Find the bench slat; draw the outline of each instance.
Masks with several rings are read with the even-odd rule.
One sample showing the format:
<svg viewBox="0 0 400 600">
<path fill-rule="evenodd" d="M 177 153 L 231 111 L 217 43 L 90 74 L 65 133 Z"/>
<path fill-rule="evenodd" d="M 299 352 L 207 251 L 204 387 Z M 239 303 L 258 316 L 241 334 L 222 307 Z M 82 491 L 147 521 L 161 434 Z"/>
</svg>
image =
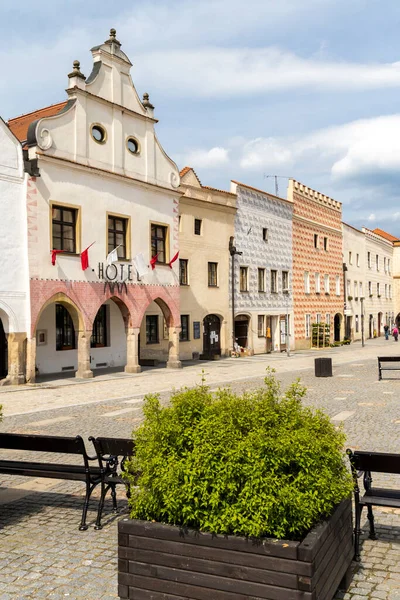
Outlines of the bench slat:
<svg viewBox="0 0 400 600">
<path fill-rule="evenodd" d="M 79 454 L 84 455 L 86 451 L 82 436 L 71 437 L 53 436 L 31 435 L 7 433 L 0 433 L 0 448 L 5 449 L 33 451 L 73 454 Z"/>
<path fill-rule="evenodd" d="M 355 451 L 352 456 L 352 460 L 355 467 L 358 471 L 363 471 L 378 472 L 394 474 L 400 474 L 400 454 L 386 453 L 359 451 Z"/>
<path fill-rule="evenodd" d="M 384 497 L 380 496 L 364 495 L 360 500 L 360 505 L 366 505 L 364 506 L 371 505 L 389 507 L 396 508 L 400 508 L 400 498 L 397 499 L 392 497 Z"/>
</svg>

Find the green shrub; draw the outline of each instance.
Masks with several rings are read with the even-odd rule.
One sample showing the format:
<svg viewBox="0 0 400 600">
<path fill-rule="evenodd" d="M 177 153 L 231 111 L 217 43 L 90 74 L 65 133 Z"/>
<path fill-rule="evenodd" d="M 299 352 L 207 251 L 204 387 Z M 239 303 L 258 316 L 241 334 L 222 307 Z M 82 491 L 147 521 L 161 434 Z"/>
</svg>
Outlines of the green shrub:
<svg viewBox="0 0 400 600">
<path fill-rule="evenodd" d="M 157 395 L 147 395 L 144 409 L 145 421 L 134 433 L 137 454 L 128 462 L 127 475 L 131 489 L 131 517 L 190 527 L 213 533 L 300 539 L 323 517 L 331 514 L 335 505 L 351 493 L 352 484 L 343 460 L 344 433 L 335 429 L 328 417 L 319 411 L 302 406 L 301 400 L 307 390 L 297 381 L 282 395 L 273 374 L 269 372 L 262 388 L 236 396 L 230 389 L 222 389 L 213 394 L 206 385 L 174 392 L 169 407 L 162 407 Z"/>
</svg>

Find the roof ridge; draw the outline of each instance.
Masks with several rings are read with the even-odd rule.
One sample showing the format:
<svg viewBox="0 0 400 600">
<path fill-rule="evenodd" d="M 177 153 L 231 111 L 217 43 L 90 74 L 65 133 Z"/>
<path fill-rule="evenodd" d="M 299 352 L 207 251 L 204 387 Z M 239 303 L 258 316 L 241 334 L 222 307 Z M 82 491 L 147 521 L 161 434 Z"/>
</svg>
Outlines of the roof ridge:
<svg viewBox="0 0 400 600">
<path fill-rule="evenodd" d="M 24 113 L 18 116 L 8 119 L 8 124 L 12 121 L 26 117 L 30 115 L 50 108 L 59 106 L 68 102 L 68 100 L 64 100 L 57 103 L 48 105 L 38 109 L 33 110 L 27 113 Z"/>
</svg>

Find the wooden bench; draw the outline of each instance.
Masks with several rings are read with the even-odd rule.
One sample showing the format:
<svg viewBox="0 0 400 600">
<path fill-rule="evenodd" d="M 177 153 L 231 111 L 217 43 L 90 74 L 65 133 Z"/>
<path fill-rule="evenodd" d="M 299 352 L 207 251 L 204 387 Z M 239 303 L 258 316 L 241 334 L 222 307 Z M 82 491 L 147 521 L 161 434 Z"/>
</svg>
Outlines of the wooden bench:
<svg viewBox="0 0 400 600">
<path fill-rule="evenodd" d="M 94 461 L 98 457 L 91 457 L 87 454 L 82 436 L 70 437 L 14 434 L 10 433 L 0 433 L 0 449 L 40 452 L 45 453 L 55 453 L 73 455 L 81 455 L 83 464 L 72 464 L 58 463 L 23 461 L 4 459 L 0 459 L 0 474 L 15 475 L 34 477 L 42 477 L 78 481 L 86 483 L 86 491 L 81 522 L 78 530 L 87 530 L 86 518 L 90 497 L 94 489 L 102 480 L 102 473 L 100 467 L 94 466 L 89 466 L 89 461 Z"/>
<path fill-rule="evenodd" d="M 381 379 L 382 381 L 382 370 L 390 371 L 395 370 L 400 370 L 400 356 L 396 357 L 397 356 L 392 356 L 388 357 L 386 356 L 384 357 L 378 357 L 379 382 Z M 399 363 L 398 365 L 390 366 L 384 367 L 386 366 L 382 366 L 382 363 L 389 363 L 389 365 L 395 363 Z"/>
<path fill-rule="evenodd" d="M 93 442 L 98 460 L 101 476 L 101 493 L 95 527 L 97 530 L 102 528 L 101 520 L 105 499 L 108 492 L 110 489 L 113 502 L 113 511 L 117 512 L 116 491 L 116 486 L 120 484 L 125 485 L 128 498 L 129 498 L 129 487 L 126 480 L 122 476 L 126 460 L 134 454 L 134 443 L 132 439 L 99 437 L 95 438 L 91 437 L 88 439 Z"/>
<path fill-rule="evenodd" d="M 400 454 L 383 453 L 377 452 L 353 451 L 348 448 L 347 453 L 349 457 L 354 484 L 355 508 L 355 527 L 354 531 L 355 553 L 355 560 L 360 561 L 359 541 L 361 532 L 360 528 L 361 514 L 365 505 L 367 507 L 370 533 L 369 535 L 370 539 L 377 539 L 374 524 L 374 519 L 372 506 L 380 506 L 385 507 L 400 508 L 400 490 L 396 489 L 382 488 L 376 488 L 372 486 L 372 472 L 394 474 L 400 474 Z M 360 491 L 358 483 L 358 479 L 363 473 L 364 494 L 360 496 Z"/>
</svg>

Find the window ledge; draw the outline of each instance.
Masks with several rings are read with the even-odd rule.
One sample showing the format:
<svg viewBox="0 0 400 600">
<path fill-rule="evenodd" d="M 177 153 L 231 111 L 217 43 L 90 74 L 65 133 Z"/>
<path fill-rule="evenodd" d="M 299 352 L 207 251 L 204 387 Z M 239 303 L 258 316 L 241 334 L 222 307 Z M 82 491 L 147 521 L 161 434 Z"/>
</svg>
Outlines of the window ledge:
<svg viewBox="0 0 400 600">
<path fill-rule="evenodd" d="M 211 288 L 219 288 L 219 286 L 217 285 L 210 285 L 209 283 L 208 287 Z"/>
</svg>

